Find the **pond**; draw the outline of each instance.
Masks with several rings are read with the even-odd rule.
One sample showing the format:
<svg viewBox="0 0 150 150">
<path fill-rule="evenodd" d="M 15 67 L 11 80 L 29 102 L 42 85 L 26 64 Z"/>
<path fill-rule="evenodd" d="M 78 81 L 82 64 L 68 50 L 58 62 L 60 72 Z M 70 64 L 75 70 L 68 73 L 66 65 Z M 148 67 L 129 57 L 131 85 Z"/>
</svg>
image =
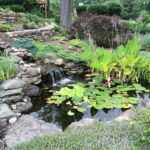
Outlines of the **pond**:
<svg viewBox="0 0 150 150">
<path fill-rule="evenodd" d="M 86 108 L 86 111 L 82 113 L 77 111 L 76 110 L 74 116 L 70 116 L 67 114 L 69 109 L 67 105 L 63 104 L 62 104 L 59 106 L 51 104 L 47 104 L 47 100 L 52 94 L 49 88 L 45 87 L 45 85 L 44 84 L 41 88 L 41 95 L 38 97 L 33 97 L 32 100 L 33 106 L 34 106 L 28 113 L 34 117 L 38 119 L 43 120 L 47 122 L 56 124 L 58 126 L 64 130 L 65 129 L 73 122 L 78 121 L 84 118 L 91 118 L 96 119 L 102 121 L 110 121 L 114 119 L 116 117 L 120 115 L 125 111 L 128 109 L 120 109 L 116 108 L 112 109 L 103 109 L 97 110 L 92 108 L 87 108 L 86 104 L 81 106 L 84 108 Z M 58 90 L 61 86 L 65 86 L 67 82 L 73 82 L 73 81 L 67 78 L 62 78 L 64 79 L 60 80 L 59 84 L 55 84 L 53 88 L 54 90 Z"/>
</svg>

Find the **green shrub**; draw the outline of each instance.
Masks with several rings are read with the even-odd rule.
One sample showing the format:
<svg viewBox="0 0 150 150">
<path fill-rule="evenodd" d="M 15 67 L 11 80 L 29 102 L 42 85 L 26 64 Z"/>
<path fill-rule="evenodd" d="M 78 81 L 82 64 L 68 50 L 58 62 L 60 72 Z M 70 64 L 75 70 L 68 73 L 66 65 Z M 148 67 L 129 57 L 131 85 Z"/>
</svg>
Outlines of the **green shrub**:
<svg viewBox="0 0 150 150">
<path fill-rule="evenodd" d="M 4 80 L 8 79 L 14 76 L 16 71 L 15 68 L 16 68 L 15 65 L 14 61 L 10 59 L 7 55 L 4 55 L 0 57 L 0 82 Z"/>
<path fill-rule="evenodd" d="M 150 51 L 150 34 L 147 34 L 142 36 L 141 35 L 140 40 L 142 47 L 143 50 Z"/>
<path fill-rule="evenodd" d="M 87 8 L 87 12 L 101 14 L 108 14 L 108 10 L 109 11 L 107 6 L 106 5 L 102 5 L 92 4 L 94 5 L 89 5 Z"/>
<path fill-rule="evenodd" d="M 106 5 L 106 6 L 108 9 L 108 14 L 110 15 L 114 15 L 115 14 L 119 16 L 120 16 L 122 12 L 122 8 L 120 4 L 116 2 L 110 1 L 111 2 L 107 2 L 102 5 Z"/>
<path fill-rule="evenodd" d="M 35 54 L 37 50 L 36 46 L 33 44 L 31 39 L 27 38 L 20 38 L 16 40 L 13 44 L 14 47 L 17 48 L 24 48 L 28 50 L 28 52 L 32 52 L 30 53 Z"/>
<path fill-rule="evenodd" d="M 15 12 L 25 12 L 25 8 L 21 5 L 13 5 L 9 7 L 11 8 L 10 9 Z"/>
<path fill-rule="evenodd" d="M 76 8 L 78 15 L 84 12 L 86 12 L 87 8 L 87 5 L 81 5 L 83 6 L 79 6 Z"/>
<path fill-rule="evenodd" d="M 14 30 L 14 29 L 13 25 L 9 24 L 0 24 L 0 32 L 10 32 Z"/>
<path fill-rule="evenodd" d="M 94 4 L 86 5 L 78 6 L 77 9 L 77 13 L 80 14 L 82 12 L 96 13 L 98 14 L 113 15 L 115 14 L 120 16 L 121 14 L 121 12 L 122 8 L 120 4 L 116 2 L 104 2 L 106 3 L 98 4 Z"/>
<path fill-rule="evenodd" d="M 37 27 L 36 23 L 34 22 L 27 22 L 29 23 L 24 23 L 23 26 L 24 29 L 36 29 Z"/>
<path fill-rule="evenodd" d="M 127 21 L 124 21 L 124 25 L 128 28 L 127 29 L 133 32 L 144 33 L 150 32 L 150 25 L 147 24 L 143 22 L 129 21 L 125 20 Z"/>
<path fill-rule="evenodd" d="M 15 13 L 11 10 L 9 9 L 11 8 L 1 8 L 0 6 L 0 12 L 4 12 L 11 13 Z"/>
</svg>

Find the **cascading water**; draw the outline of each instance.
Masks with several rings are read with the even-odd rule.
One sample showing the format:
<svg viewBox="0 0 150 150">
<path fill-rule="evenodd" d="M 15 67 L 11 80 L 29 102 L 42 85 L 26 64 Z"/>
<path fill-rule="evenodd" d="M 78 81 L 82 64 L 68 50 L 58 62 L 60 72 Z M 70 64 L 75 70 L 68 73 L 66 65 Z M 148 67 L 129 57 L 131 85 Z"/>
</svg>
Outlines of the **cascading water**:
<svg viewBox="0 0 150 150">
<path fill-rule="evenodd" d="M 66 85 L 68 83 L 74 82 L 70 79 L 68 78 L 67 78 L 62 68 L 53 68 L 49 70 L 47 74 L 48 76 L 48 83 L 54 87 L 60 87 Z"/>
</svg>

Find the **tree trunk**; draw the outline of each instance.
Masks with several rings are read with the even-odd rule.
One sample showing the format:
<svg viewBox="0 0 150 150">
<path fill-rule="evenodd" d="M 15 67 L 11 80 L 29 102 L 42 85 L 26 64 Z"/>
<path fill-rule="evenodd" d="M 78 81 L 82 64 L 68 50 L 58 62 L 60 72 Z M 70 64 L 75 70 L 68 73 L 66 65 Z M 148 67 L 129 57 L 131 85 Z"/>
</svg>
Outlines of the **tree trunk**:
<svg viewBox="0 0 150 150">
<path fill-rule="evenodd" d="M 60 25 L 67 30 L 69 30 L 72 22 L 72 10 L 73 0 L 61 0 L 60 5 L 60 10 L 61 8 L 60 15 Z"/>
</svg>

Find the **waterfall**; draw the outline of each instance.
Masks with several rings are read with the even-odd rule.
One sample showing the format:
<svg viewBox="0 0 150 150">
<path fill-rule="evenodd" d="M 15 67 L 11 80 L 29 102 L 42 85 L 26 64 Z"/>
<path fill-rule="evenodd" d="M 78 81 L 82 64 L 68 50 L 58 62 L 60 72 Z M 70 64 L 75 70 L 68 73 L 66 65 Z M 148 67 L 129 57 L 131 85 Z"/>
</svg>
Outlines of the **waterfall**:
<svg viewBox="0 0 150 150">
<path fill-rule="evenodd" d="M 50 85 L 54 85 L 58 83 L 60 81 L 66 77 L 66 76 L 62 68 L 53 68 L 49 70 L 48 73 L 48 81 Z"/>
</svg>

